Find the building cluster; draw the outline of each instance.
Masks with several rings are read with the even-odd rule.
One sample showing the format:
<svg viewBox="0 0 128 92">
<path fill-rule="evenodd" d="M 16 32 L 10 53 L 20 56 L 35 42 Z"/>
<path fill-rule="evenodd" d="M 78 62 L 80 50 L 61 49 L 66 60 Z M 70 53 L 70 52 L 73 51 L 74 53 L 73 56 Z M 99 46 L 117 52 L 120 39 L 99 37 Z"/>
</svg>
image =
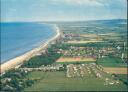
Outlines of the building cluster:
<svg viewBox="0 0 128 92">
<path fill-rule="evenodd" d="M 97 77 L 102 77 L 101 71 L 102 73 L 103 69 L 102 67 L 95 64 L 96 63 L 92 63 L 90 64 L 80 64 L 74 65 L 76 64 L 71 64 L 67 65 L 67 77 L 82 77 L 90 75 L 95 75 Z"/>
<path fill-rule="evenodd" d="M 57 52 L 60 53 L 64 53 L 62 54 L 66 57 L 73 57 L 77 56 L 86 57 L 94 58 L 94 59 L 98 58 L 102 58 L 108 56 L 110 54 L 116 55 L 114 54 L 116 54 L 116 50 L 112 48 L 107 47 L 109 48 L 103 48 L 99 49 L 94 47 L 78 47 L 72 46 L 67 50 L 63 50 L 61 49 Z"/>
<path fill-rule="evenodd" d="M 32 71 L 42 71 L 47 72 L 48 71 L 52 72 L 55 71 L 59 71 L 64 70 L 64 68 L 63 64 L 51 64 L 53 65 L 48 65 L 46 66 L 42 65 L 41 67 L 37 68 L 19 68 L 22 70 L 27 71 L 25 72 Z"/>
<path fill-rule="evenodd" d="M 90 77 L 95 76 L 95 77 L 100 79 L 104 81 L 104 85 L 111 85 L 120 83 L 119 80 L 115 80 L 112 76 L 108 76 L 108 75 L 105 71 L 104 73 L 103 67 L 95 64 L 96 63 L 92 63 L 90 64 L 71 64 L 67 65 L 67 68 L 66 77 L 71 78 L 79 77 L 83 78 L 81 77 L 87 78 L 87 76 Z M 110 73 L 109 75 L 111 75 Z"/>
<path fill-rule="evenodd" d="M 75 37 L 80 37 L 80 35 L 79 34 L 67 33 L 69 34 L 64 34 L 64 37 L 68 38 L 66 37 L 70 38 Z"/>
</svg>

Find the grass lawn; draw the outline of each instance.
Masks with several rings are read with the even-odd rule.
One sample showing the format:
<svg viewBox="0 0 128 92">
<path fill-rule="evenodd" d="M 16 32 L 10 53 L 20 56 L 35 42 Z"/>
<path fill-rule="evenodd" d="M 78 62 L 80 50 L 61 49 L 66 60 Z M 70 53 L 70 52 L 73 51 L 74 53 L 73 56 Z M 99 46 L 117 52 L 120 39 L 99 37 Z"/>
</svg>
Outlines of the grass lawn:
<svg viewBox="0 0 128 92">
<path fill-rule="evenodd" d="M 32 72 L 26 77 L 31 78 L 40 78 L 40 80 L 38 80 L 35 84 L 30 87 L 24 89 L 26 90 L 23 91 L 125 91 L 127 90 L 126 86 L 122 83 L 113 85 L 108 85 L 106 86 L 104 85 L 104 81 L 100 79 L 93 76 L 94 77 L 88 77 L 80 78 L 82 77 L 72 78 L 68 78 L 65 76 L 65 72 L 45 72 L 47 73 L 40 71 L 36 71 Z"/>
<path fill-rule="evenodd" d="M 98 62 L 96 63 L 105 67 L 127 67 L 127 64 L 123 63 L 123 61 L 122 60 L 118 58 L 113 58 L 115 57 L 111 58 L 113 57 L 107 57 L 99 59 L 95 62 Z"/>
</svg>

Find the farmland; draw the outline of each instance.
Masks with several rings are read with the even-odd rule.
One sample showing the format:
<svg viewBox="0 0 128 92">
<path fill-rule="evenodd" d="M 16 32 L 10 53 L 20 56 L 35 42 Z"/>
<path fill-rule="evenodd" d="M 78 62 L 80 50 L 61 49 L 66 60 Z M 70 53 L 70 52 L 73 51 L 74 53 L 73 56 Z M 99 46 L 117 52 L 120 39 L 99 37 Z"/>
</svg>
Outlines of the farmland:
<svg viewBox="0 0 128 92">
<path fill-rule="evenodd" d="M 70 57 L 68 57 L 64 58 L 66 57 L 62 57 L 60 58 L 55 62 L 88 62 L 97 61 L 95 59 L 91 58 L 87 58 L 75 57 L 76 58 Z"/>
<path fill-rule="evenodd" d="M 123 68 L 117 67 L 119 68 L 107 67 L 108 68 L 104 67 L 104 71 L 108 72 L 112 74 L 114 73 L 115 74 L 127 74 L 127 68 Z"/>
<path fill-rule="evenodd" d="M 88 43 L 92 43 L 99 42 L 103 42 L 101 41 L 91 40 L 93 41 L 69 41 L 66 43 L 73 44 L 79 44 L 86 43 L 84 44 Z"/>
</svg>

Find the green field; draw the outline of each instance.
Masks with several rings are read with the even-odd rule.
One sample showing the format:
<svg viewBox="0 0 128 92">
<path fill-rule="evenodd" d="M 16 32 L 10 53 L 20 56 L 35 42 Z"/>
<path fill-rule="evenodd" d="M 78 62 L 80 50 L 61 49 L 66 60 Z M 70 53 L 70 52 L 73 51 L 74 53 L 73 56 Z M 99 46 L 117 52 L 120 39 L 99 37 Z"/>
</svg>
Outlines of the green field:
<svg viewBox="0 0 128 92">
<path fill-rule="evenodd" d="M 124 61 L 120 60 L 122 59 L 112 57 L 104 57 L 106 58 L 102 58 L 97 60 L 97 64 L 107 67 L 127 67 L 127 64 L 122 62 Z"/>
<path fill-rule="evenodd" d="M 85 61 L 87 62 L 83 61 L 77 61 L 75 62 L 55 62 L 55 64 L 86 64 L 95 63 L 95 61 Z"/>
<path fill-rule="evenodd" d="M 79 77 L 75 78 L 68 78 L 64 75 L 66 75 L 66 73 L 61 71 L 62 72 L 50 72 L 34 71 L 36 72 L 31 72 L 27 77 L 27 78 L 34 79 L 38 79 L 35 84 L 30 87 L 24 89 L 26 90 L 23 91 L 126 91 L 127 89 L 127 87 L 121 82 L 120 84 L 110 85 L 106 85 L 105 87 L 104 82 L 104 81 L 100 79 L 93 76 L 91 77 L 88 76 L 83 78 Z"/>
</svg>

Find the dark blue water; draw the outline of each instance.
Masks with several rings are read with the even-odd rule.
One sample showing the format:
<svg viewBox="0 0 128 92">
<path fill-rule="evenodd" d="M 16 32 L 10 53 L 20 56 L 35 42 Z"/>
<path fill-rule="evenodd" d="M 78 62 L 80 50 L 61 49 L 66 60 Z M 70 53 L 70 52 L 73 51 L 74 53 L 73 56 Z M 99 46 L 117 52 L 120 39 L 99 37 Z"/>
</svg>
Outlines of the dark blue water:
<svg viewBox="0 0 128 92">
<path fill-rule="evenodd" d="M 35 48 L 41 44 L 45 42 L 50 38 L 56 34 L 55 29 L 52 25 L 41 24 L 37 23 L 1 23 L 1 31 L 0 29 L 1 35 L 1 63 L 2 63 L 6 61 L 22 54 L 28 51 L 33 49 L 34 48 Z"/>
</svg>

